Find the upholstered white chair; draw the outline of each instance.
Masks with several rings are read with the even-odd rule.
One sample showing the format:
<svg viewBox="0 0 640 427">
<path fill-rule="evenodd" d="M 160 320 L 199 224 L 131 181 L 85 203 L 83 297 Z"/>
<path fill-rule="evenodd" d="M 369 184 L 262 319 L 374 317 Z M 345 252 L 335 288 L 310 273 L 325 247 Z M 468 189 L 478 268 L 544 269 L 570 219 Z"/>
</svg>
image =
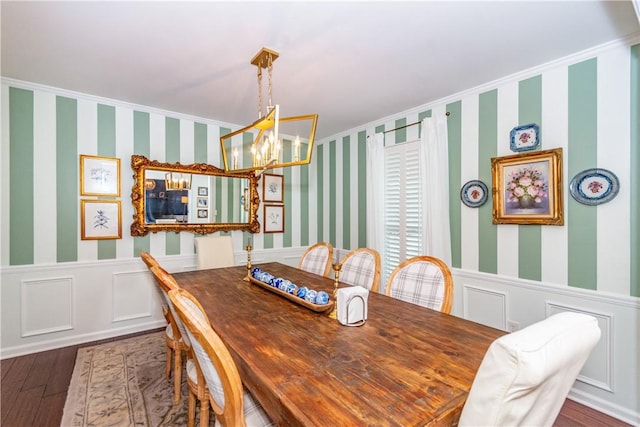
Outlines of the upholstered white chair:
<svg viewBox="0 0 640 427">
<path fill-rule="evenodd" d="M 194 238 L 197 264 L 197 270 L 226 267 L 234 266 L 234 255 L 231 235 L 222 235 L 218 236 L 210 235 Z"/>
<path fill-rule="evenodd" d="M 197 365 L 204 377 L 205 383 L 209 391 L 210 403 L 216 418 L 216 423 L 226 427 L 241 427 L 248 426 L 253 427 L 274 425 L 262 408 L 243 387 L 237 368 L 227 348 L 218 335 L 214 332 L 202 307 L 195 297 L 184 289 L 178 289 L 168 293 L 179 316 L 186 327 L 186 332 L 189 337 Z M 201 418 L 201 425 L 208 425 L 208 419 Z"/>
<path fill-rule="evenodd" d="M 183 331 L 180 331 L 179 320 L 176 320 L 170 306 L 171 304 L 168 298 L 169 291 L 178 287 L 177 282 L 166 280 L 167 273 L 160 265 L 151 266 L 150 270 L 154 277 L 156 283 L 160 289 L 163 297 L 163 311 L 168 324 L 165 330 L 165 340 L 167 349 L 166 364 L 166 377 L 170 379 L 172 361 L 173 359 L 174 391 L 174 403 L 179 403 L 181 396 L 182 366 L 182 353 L 188 349 L 188 347 L 183 338 Z"/>
<path fill-rule="evenodd" d="M 379 287 L 381 263 L 380 256 L 376 250 L 368 248 L 361 248 L 351 251 L 341 259 L 340 281 L 355 286 L 361 286 L 368 289 L 373 292 L 377 292 Z"/>
<path fill-rule="evenodd" d="M 434 257 L 426 256 L 416 256 L 401 263 L 394 269 L 387 282 L 385 291 L 385 295 L 445 313 L 450 313 L 453 299 L 453 278 L 447 265 L 442 261 Z"/>
<path fill-rule="evenodd" d="M 331 269 L 333 258 L 333 246 L 327 242 L 319 242 L 309 247 L 303 254 L 299 262 L 298 268 L 318 275 L 327 277 Z"/>
<path fill-rule="evenodd" d="M 473 383 L 459 421 L 459 426 L 552 426 L 555 421 L 576 378 L 599 339 L 601 333 L 596 319 L 588 315 L 571 312 L 562 312 L 518 331 L 501 337 L 492 343 L 482 361 Z"/>
</svg>

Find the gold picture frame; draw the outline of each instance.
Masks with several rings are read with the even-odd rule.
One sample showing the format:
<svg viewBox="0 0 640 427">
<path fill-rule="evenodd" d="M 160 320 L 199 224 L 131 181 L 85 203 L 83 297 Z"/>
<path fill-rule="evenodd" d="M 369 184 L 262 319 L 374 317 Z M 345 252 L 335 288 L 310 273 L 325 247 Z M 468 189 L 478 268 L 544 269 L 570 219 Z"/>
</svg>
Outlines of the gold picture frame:
<svg viewBox="0 0 640 427">
<path fill-rule="evenodd" d="M 493 224 L 522 224 L 563 225 L 562 164 L 562 148 L 491 158 L 492 176 L 493 210 Z"/>
<path fill-rule="evenodd" d="M 109 196 L 120 197 L 120 159 L 110 157 L 86 155 L 80 155 L 80 196 Z"/>
<path fill-rule="evenodd" d="M 264 233 L 284 233 L 284 205 L 264 205 L 264 219 L 263 217 L 264 225 Z"/>
<path fill-rule="evenodd" d="M 270 203 L 282 203 L 284 199 L 284 175 L 264 173 L 263 176 L 263 202 Z"/>
<path fill-rule="evenodd" d="M 121 201 L 118 200 L 89 200 L 83 199 L 81 202 L 81 240 L 97 240 L 122 239 Z"/>
</svg>

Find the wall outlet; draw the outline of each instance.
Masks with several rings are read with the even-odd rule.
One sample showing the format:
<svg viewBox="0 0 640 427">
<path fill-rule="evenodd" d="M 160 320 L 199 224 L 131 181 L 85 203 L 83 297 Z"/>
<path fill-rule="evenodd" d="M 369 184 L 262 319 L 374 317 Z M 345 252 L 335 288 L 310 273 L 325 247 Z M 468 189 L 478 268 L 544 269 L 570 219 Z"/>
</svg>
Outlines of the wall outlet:
<svg viewBox="0 0 640 427">
<path fill-rule="evenodd" d="M 507 322 L 507 331 L 510 332 L 514 332 L 519 330 L 520 329 L 520 325 L 519 322 L 511 320 Z"/>
</svg>

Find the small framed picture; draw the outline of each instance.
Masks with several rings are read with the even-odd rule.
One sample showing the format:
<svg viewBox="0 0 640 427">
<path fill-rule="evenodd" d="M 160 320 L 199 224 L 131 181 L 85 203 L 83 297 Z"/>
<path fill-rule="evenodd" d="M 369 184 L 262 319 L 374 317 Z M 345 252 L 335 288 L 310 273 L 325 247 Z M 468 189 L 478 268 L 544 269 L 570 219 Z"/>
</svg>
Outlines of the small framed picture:
<svg viewBox="0 0 640 427">
<path fill-rule="evenodd" d="M 200 208 L 208 208 L 208 198 L 198 197 L 197 200 L 197 207 Z"/>
<path fill-rule="evenodd" d="M 284 233 L 284 205 L 264 205 L 264 233 Z"/>
<path fill-rule="evenodd" d="M 263 176 L 263 202 L 270 202 L 283 203 L 283 195 L 284 175 L 270 174 L 265 173 Z"/>
<path fill-rule="evenodd" d="M 512 151 L 517 152 L 528 151 L 536 149 L 540 142 L 540 137 L 539 126 L 532 123 L 513 128 L 510 133 L 510 147 Z"/>
<path fill-rule="evenodd" d="M 116 158 L 86 155 L 80 155 L 80 194 L 83 196 L 111 196 L 120 197 L 120 159 Z"/>
<path fill-rule="evenodd" d="M 83 199 L 81 202 L 81 240 L 95 240 L 118 239 L 122 239 L 121 212 L 121 201 L 93 200 L 87 200 Z"/>
<path fill-rule="evenodd" d="M 492 158 L 493 224 L 524 224 L 563 225 L 562 170 L 562 148 L 558 148 L 549 150 Z"/>
<path fill-rule="evenodd" d="M 198 209 L 197 212 L 197 217 L 201 219 L 206 218 L 208 218 L 208 209 Z"/>
<path fill-rule="evenodd" d="M 208 196 L 208 187 L 198 187 L 198 191 L 197 195 L 200 196 Z"/>
</svg>

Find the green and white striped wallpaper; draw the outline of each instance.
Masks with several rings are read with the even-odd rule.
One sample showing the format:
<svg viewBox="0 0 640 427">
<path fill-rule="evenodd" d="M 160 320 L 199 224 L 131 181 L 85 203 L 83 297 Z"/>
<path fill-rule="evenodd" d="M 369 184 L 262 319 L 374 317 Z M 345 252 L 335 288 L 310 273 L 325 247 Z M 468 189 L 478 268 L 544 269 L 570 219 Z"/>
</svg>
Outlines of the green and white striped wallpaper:
<svg viewBox="0 0 640 427">
<path fill-rule="evenodd" d="M 594 52 L 519 74 L 380 121 L 317 142 L 311 165 L 271 171 L 285 175 L 285 233 L 255 235 L 255 249 L 300 247 L 324 240 L 343 250 L 366 246 L 366 136 L 418 121 L 424 117 L 449 111 L 450 201 L 453 267 L 631 296 L 640 296 L 639 274 L 640 240 L 639 162 L 640 128 L 640 46 L 618 43 Z M 2 195 L 1 222 L 1 265 L 8 266 L 129 258 L 146 249 L 157 256 L 193 253 L 193 234 L 161 233 L 133 239 L 128 231 L 133 211 L 129 199 L 133 180 L 128 162 L 133 153 L 159 160 L 184 163 L 205 162 L 220 166 L 219 135 L 232 131 L 232 125 L 15 81 L 2 80 Z M 565 226 L 492 225 L 490 201 L 479 209 L 466 208 L 459 200 L 459 189 L 467 180 L 478 179 L 491 184 L 490 157 L 510 154 L 508 134 L 515 125 L 534 122 L 541 126 L 541 149 L 563 147 Z M 112 156 L 122 158 L 121 188 L 123 239 L 107 241 L 80 241 L 79 154 Z M 568 195 L 568 182 L 578 172 L 591 166 L 611 169 L 622 182 L 618 198 L 597 208 L 580 205 Z M 419 125 L 386 134 L 386 145 L 418 139 Z"/>
<path fill-rule="evenodd" d="M 423 117 L 448 112 L 450 184 L 450 208 L 453 267 L 468 270 L 639 297 L 640 221 L 640 162 L 638 148 L 640 144 L 639 74 L 640 46 L 618 44 L 589 55 L 547 66 L 469 91 L 377 123 L 371 123 L 323 141 L 318 147 L 312 167 L 311 182 L 318 182 L 311 191 L 317 190 L 311 210 L 311 241 L 326 240 L 338 247 L 350 249 L 365 245 L 366 195 L 362 188 L 366 175 L 363 154 L 367 135 L 420 121 Z M 459 190 L 466 181 L 479 179 L 491 186 L 491 157 L 513 154 L 509 147 L 509 133 L 514 126 L 536 122 L 541 128 L 541 149 L 563 147 L 563 186 L 565 226 L 513 225 L 492 225 L 492 201 L 477 209 L 468 208 L 460 202 Z M 582 170 L 593 167 L 608 168 L 617 175 L 621 184 L 620 192 L 612 202 L 595 207 L 578 204 L 568 193 L 570 179 Z M 418 139 L 418 125 L 385 134 L 385 145 Z"/>
</svg>

